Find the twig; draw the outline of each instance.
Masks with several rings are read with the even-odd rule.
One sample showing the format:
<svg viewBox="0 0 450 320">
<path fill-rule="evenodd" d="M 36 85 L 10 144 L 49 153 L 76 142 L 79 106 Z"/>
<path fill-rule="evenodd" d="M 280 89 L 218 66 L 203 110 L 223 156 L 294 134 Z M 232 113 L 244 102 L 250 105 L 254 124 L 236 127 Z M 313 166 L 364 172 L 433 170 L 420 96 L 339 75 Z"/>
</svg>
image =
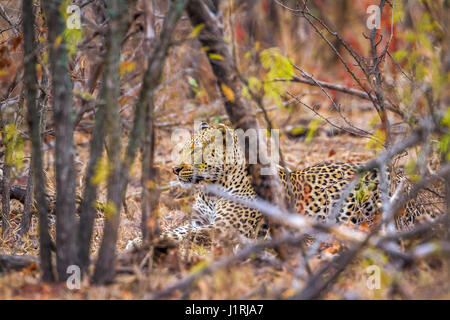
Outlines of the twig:
<svg viewBox="0 0 450 320">
<path fill-rule="evenodd" d="M 304 236 L 289 236 L 287 237 L 283 237 L 279 239 L 267 241 L 249 245 L 236 253 L 221 259 L 213 263 L 209 266 L 196 273 L 191 274 L 161 290 L 145 296 L 144 299 L 160 299 L 168 296 L 177 290 L 186 290 L 198 279 L 207 275 L 215 272 L 218 270 L 229 267 L 235 262 L 249 258 L 252 255 L 265 249 L 274 248 L 284 244 L 295 245 L 300 243 L 304 240 Z"/>
<path fill-rule="evenodd" d="M 292 94 L 291 92 L 287 91 L 286 90 L 287 95 L 288 95 L 296 100 L 296 102 L 297 102 L 310 110 L 319 117 L 330 125 L 335 128 L 349 133 L 350 134 L 356 135 L 368 138 L 374 140 L 378 142 L 379 140 L 378 138 L 372 135 L 368 136 L 360 132 L 355 131 L 352 127 L 347 128 L 341 127 L 331 121 L 326 117 L 319 113 L 313 108 L 302 101 L 297 97 Z"/>
<path fill-rule="evenodd" d="M 331 102 L 336 110 L 338 111 L 340 115 L 347 124 L 352 128 L 357 131 L 360 131 L 362 134 L 371 136 L 371 134 L 365 130 L 358 128 L 355 126 L 342 114 L 340 105 L 337 104 L 334 100 L 328 93 L 312 76 L 308 74 L 297 66 L 295 64 L 294 67 L 301 72 L 302 76 L 311 80 L 316 83 L 316 84 L 327 97 Z"/>
<path fill-rule="evenodd" d="M 0 4 L 0 15 L 10 26 L 10 27 L 14 29 L 15 33 L 15 34 L 19 34 L 19 29 L 18 31 L 17 26 L 21 23 L 21 19 L 19 16 L 18 22 L 14 23 L 12 21 L 7 14 L 2 4 Z"/>
<path fill-rule="evenodd" d="M 294 78 L 289 79 L 277 78 L 272 81 L 288 81 L 302 83 L 307 84 L 313 86 L 321 86 L 328 89 L 342 92 L 351 95 L 367 100 L 372 101 L 370 100 L 377 98 L 373 96 L 369 97 L 369 95 L 364 91 L 337 84 L 335 84 L 323 81 L 317 80 L 314 81 L 311 79 L 306 78 L 306 79 L 296 76 L 292 77 Z M 391 104 L 387 102 L 386 107 L 387 109 L 397 114 L 403 118 L 404 114 L 402 110 Z"/>
</svg>

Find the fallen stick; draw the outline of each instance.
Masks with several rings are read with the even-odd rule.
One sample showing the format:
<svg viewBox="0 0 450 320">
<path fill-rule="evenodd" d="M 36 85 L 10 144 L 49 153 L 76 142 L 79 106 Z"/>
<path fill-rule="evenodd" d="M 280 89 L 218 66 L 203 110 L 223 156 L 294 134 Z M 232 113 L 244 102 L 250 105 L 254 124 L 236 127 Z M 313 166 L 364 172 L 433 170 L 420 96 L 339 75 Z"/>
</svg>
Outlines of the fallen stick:
<svg viewBox="0 0 450 320">
<path fill-rule="evenodd" d="M 39 261 L 38 257 L 34 256 L 22 255 L 0 255 L 0 272 L 3 272 L 13 270 L 21 270 L 25 268 L 29 267 L 34 264 L 38 265 Z"/>
<path fill-rule="evenodd" d="M 10 185 L 10 195 L 11 199 L 15 199 L 23 203 L 25 202 L 26 189 L 21 187 L 17 185 Z M 3 179 L 0 179 L 0 193 L 4 192 L 3 191 Z"/>
</svg>

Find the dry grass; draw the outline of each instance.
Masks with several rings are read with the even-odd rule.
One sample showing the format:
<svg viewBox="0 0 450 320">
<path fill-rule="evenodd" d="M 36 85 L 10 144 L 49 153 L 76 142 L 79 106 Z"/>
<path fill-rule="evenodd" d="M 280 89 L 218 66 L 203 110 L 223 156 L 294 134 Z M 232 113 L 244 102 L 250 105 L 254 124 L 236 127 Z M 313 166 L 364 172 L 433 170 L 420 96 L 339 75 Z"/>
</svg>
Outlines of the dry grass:
<svg viewBox="0 0 450 320">
<path fill-rule="evenodd" d="M 195 41 L 185 41 L 171 49 L 165 64 L 162 89 L 155 95 L 156 123 L 163 126 L 157 129 L 156 161 L 161 173 L 160 187 L 164 190 L 161 195 L 159 210 L 162 226 L 170 228 L 180 224 L 191 210 L 193 199 L 192 192 L 169 186 L 174 178 L 171 169 L 171 154 L 174 147 L 171 136 L 174 129 L 180 127 L 192 130 L 192 124 L 196 118 L 213 122 L 224 118 L 223 104 L 210 68 L 204 55 Z M 138 299 L 153 291 L 158 290 L 192 271 L 192 267 L 205 265 L 222 255 L 228 254 L 230 250 L 216 250 L 187 260 L 174 251 L 154 262 L 150 268 L 139 268 L 138 263 L 133 266 L 134 274 L 118 276 L 115 284 L 105 287 L 90 286 L 85 281 L 80 291 L 69 291 L 64 284 L 50 285 L 40 283 L 36 266 L 16 272 L 0 274 L 0 299 Z M 450 262 L 439 258 L 431 258 L 421 261 L 409 268 L 393 268 L 381 252 L 369 248 L 361 253 L 341 275 L 335 286 L 324 298 L 332 299 L 349 298 L 373 299 L 408 298 L 450 299 Z M 304 281 L 294 274 L 300 260 L 299 250 L 293 249 L 286 265 L 281 268 L 253 258 L 200 279 L 188 295 L 177 292 L 170 298 L 209 299 L 228 299 L 287 298 L 304 285 Z M 374 157 L 377 152 L 367 147 L 368 139 L 347 135 L 328 136 L 321 130 L 308 144 L 302 138 L 290 139 L 284 130 L 317 118 L 312 112 L 298 105 L 294 105 L 289 109 L 277 109 L 269 113 L 274 125 L 281 129 L 281 146 L 290 169 L 301 168 L 325 161 L 365 161 Z M 293 17 L 287 12 L 283 12 L 284 29 L 277 44 L 289 58 L 318 79 L 352 85 L 347 73 L 312 30 L 306 29 L 304 21 L 299 23 L 295 37 L 289 32 Z M 134 164 L 126 198 L 126 209 L 122 210 L 117 253 L 122 253 L 127 243 L 140 234 L 140 156 Z M 131 81 L 122 83 L 121 115 L 125 127 L 131 123 L 138 90 L 136 88 L 145 65 L 141 40 L 133 38 L 124 48 L 124 59 L 133 59 L 139 67 L 126 75 Z M 353 97 L 333 93 L 334 100 L 342 105 L 345 116 L 356 126 L 368 130 L 375 130 L 379 124 L 379 118 L 368 103 Z M 338 113 L 332 110 L 330 102 L 318 88 L 290 83 L 289 90 L 295 94 L 302 94 L 302 100 L 330 120 L 340 125 L 344 124 Z M 0 242 L 0 254 L 38 254 L 37 217 L 34 215 L 29 234 L 21 241 Z M 75 135 L 78 195 L 83 184 L 84 172 L 88 163 L 90 134 L 79 128 Z M 382 286 L 380 290 L 368 290 L 366 268 L 371 263 L 383 267 Z M 51 136 L 45 138 L 45 166 L 49 180 L 49 193 L 52 189 L 54 156 L 52 146 L 55 142 Z M 102 236 L 103 218 L 100 212 L 95 222 L 92 250 L 92 259 L 96 258 Z M 239 62 L 245 76 L 256 75 L 254 62 L 242 58 L 250 44 L 243 44 L 239 51 Z M 17 234 L 23 205 L 12 200 L 13 228 Z M 187 20 L 182 20 L 178 27 L 176 38 L 183 39 L 192 30 Z M 179 73 L 190 69 L 194 70 L 188 73 L 197 80 L 199 87 L 194 93 L 185 75 Z M 14 171 L 15 183 L 24 183 L 27 174 L 25 165 L 22 169 Z M 324 256 L 312 258 L 311 268 L 316 271 L 328 258 Z M 93 123 L 93 116 L 84 118 L 80 127 L 89 128 Z M 349 27 L 359 26 L 353 34 L 361 34 L 365 25 L 353 22 Z M 106 196 L 105 187 L 101 185 L 98 200 L 104 202 Z M 88 61 L 94 58 L 92 54 L 84 52 L 78 57 Z M 400 163 L 406 163 L 409 158 L 417 158 L 414 149 Z M 51 216 L 51 233 L 54 238 L 54 216 Z M 363 38 L 361 50 L 367 52 L 367 42 Z M 321 121 L 319 127 L 328 130 L 330 126 Z M 395 126 L 393 131 L 401 134 L 402 126 Z M 264 120 L 259 115 L 259 123 L 264 127 Z M 391 69 L 384 67 L 387 78 Z M 128 142 L 124 133 L 123 146 Z M 29 144 L 24 152 L 29 155 Z M 392 124 L 399 120 L 392 117 Z"/>
<path fill-rule="evenodd" d="M 387 257 L 375 249 L 367 249 L 354 261 L 340 277 L 336 285 L 325 297 L 330 299 L 347 298 L 377 299 L 396 298 L 449 298 L 449 261 L 435 258 L 420 262 L 409 269 L 392 269 L 387 263 Z M 0 276 L 0 298 L 13 299 L 137 299 L 141 298 L 150 292 L 163 288 L 183 274 L 188 274 L 193 266 L 206 264 L 230 252 L 226 250 L 215 251 L 199 256 L 194 256 L 187 260 L 182 256 L 171 256 L 153 264 L 151 270 L 134 265 L 135 275 L 118 275 L 116 284 L 106 287 L 93 287 L 85 283 L 80 291 L 70 291 L 63 285 L 48 285 L 39 283 L 38 270 L 34 267 L 18 272 L 12 272 Z M 232 267 L 201 279 L 187 297 L 176 291 L 171 298 L 210 299 L 223 299 L 244 298 L 248 299 L 288 297 L 295 292 L 292 288 L 300 288 L 304 281 L 295 276 L 295 272 L 299 259 L 299 250 L 292 250 L 292 259 L 282 268 L 253 259 L 238 263 Z M 348 135 L 329 137 L 320 132 L 310 143 L 282 135 L 281 142 L 287 162 L 291 169 L 303 167 L 325 161 L 366 161 L 374 156 L 374 152 L 368 149 L 366 140 Z M 162 226 L 170 228 L 181 223 L 191 209 L 193 196 L 189 190 L 183 190 L 178 187 L 168 188 L 170 181 L 175 179 L 171 171 L 170 154 L 172 146 L 168 132 L 160 131 L 156 156 L 161 172 L 161 186 L 168 189 L 161 194 L 160 210 Z M 140 211 L 139 161 L 137 161 L 127 193 L 126 203 L 127 210 L 123 210 L 117 249 L 119 253 L 123 252 L 127 243 L 139 235 Z M 30 234 L 22 242 L 0 243 L 1 253 L 27 254 L 38 255 L 37 220 L 34 216 Z M 366 285 L 367 277 L 365 269 L 370 263 L 387 267 L 382 269 L 382 288 L 378 290 L 369 290 Z M 78 169 L 82 172 L 88 159 L 86 137 L 78 133 L 76 140 L 78 145 L 77 162 L 81 165 Z M 95 223 L 92 252 L 94 259 L 100 244 L 103 220 L 100 213 Z M 314 271 L 327 260 L 327 256 L 313 258 L 310 265 Z M 370 112 L 358 113 L 358 118 L 369 118 L 374 115 Z M 13 212 L 21 213 L 21 204 L 14 202 Z M 102 189 L 98 200 L 104 201 L 106 191 Z M 13 224 L 16 231 L 20 220 L 18 214 Z M 299 120 L 304 116 L 295 115 Z M 291 122 L 295 124 L 293 114 Z M 284 113 L 278 112 L 277 117 Z"/>
</svg>

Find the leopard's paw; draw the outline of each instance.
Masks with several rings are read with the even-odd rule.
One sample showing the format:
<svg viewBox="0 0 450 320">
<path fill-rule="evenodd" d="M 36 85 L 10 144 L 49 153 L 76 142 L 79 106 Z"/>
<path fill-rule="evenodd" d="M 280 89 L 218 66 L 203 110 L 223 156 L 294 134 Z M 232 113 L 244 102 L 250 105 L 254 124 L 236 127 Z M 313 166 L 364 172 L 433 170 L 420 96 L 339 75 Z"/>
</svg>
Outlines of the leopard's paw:
<svg viewBox="0 0 450 320">
<path fill-rule="evenodd" d="M 125 251 L 129 252 L 136 248 L 140 247 L 142 244 L 142 238 L 140 237 L 138 237 L 134 239 L 130 241 L 129 241 L 125 248 Z"/>
</svg>

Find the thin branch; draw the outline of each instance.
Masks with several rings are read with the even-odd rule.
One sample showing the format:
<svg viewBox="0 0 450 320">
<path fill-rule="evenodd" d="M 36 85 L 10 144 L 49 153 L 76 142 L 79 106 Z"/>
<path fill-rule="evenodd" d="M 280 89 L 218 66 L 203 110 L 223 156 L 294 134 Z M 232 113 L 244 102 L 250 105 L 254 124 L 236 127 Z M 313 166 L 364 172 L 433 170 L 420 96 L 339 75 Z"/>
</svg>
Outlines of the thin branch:
<svg viewBox="0 0 450 320">
<path fill-rule="evenodd" d="M 265 249 L 274 248 L 284 244 L 295 245 L 299 244 L 304 240 L 304 236 L 290 236 L 286 237 L 283 237 L 279 239 L 272 240 L 249 245 L 236 253 L 229 256 L 224 257 L 198 272 L 189 275 L 161 290 L 145 296 L 144 299 L 154 300 L 155 299 L 160 299 L 168 296 L 177 290 L 183 291 L 188 289 L 193 285 L 196 280 L 221 269 L 226 268 L 239 261 L 247 259 L 252 255 Z"/>
<path fill-rule="evenodd" d="M 367 100 L 371 101 L 377 97 L 373 96 L 370 96 L 364 91 L 352 88 L 342 85 L 332 83 L 319 80 L 314 80 L 306 78 L 301 78 L 297 76 L 292 77 L 294 78 L 289 79 L 277 78 L 272 81 L 288 81 L 302 83 L 307 84 L 313 86 L 321 86 L 324 88 L 341 92 L 361 98 Z M 395 106 L 387 102 L 386 107 L 389 111 L 397 114 L 403 118 L 404 114 L 402 110 Z"/>
</svg>

